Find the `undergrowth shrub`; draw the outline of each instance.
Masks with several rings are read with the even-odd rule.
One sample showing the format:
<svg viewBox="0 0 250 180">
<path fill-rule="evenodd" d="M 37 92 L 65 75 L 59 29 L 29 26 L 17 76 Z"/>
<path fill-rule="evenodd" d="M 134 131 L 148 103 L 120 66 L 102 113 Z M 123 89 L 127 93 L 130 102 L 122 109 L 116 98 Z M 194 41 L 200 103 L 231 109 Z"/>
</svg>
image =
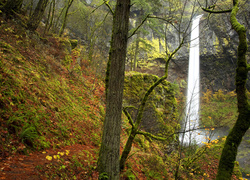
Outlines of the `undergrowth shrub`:
<svg viewBox="0 0 250 180">
<path fill-rule="evenodd" d="M 219 90 L 213 94 L 211 90 L 208 89 L 203 95 L 201 99 L 201 118 L 201 123 L 202 127 L 203 125 L 207 127 L 214 127 L 225 126 L 232 127 L 236 119 L 237 113 L 237 104 L 236 95 L 235 91 L 228 92 L 224 92 L 221 90 Z"/>
</svg>

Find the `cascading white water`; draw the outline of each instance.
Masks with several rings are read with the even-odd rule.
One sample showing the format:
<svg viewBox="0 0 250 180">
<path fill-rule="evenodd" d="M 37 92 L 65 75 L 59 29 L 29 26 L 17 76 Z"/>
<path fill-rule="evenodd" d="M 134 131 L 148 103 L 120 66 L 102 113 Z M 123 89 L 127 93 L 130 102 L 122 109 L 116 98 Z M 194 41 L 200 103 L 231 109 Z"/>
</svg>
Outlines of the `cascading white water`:
<svg viewBox="0 0 250 180">
<path fill-rule="evenodd" d="M 191 38 L 190 46 L 189 61 L 188 82 L 187 94 L 186 111 L 185 125 L 184 130 L 187 131 L 184 136 L 184 140 L 183 138 L 184 143 L 189 143 L 195 140 L 198 144 L 201 143 L 200 134 L 202 133 L 194 129 L 197 129 L 199 125 L 199 108 L 200 94 L 199 96 L 200 90 L 200 70 L 199 49 L 199 22 L 202 15 L 200 15 L 195 17 L 192 21 Z"/>
</svg>

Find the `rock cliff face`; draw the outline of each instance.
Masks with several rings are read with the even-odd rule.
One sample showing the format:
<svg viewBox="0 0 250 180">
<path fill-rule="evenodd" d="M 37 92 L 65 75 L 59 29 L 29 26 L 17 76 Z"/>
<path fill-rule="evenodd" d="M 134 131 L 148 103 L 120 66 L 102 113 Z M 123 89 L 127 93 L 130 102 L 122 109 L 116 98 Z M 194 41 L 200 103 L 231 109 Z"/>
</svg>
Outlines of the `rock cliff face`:
<svg viewBox="0 0 250 180">
<path fill-rule="evenodd" d="M 200 26 L 200 69 L 201 89 L 203 92 L 209 89 L 213 91 L 217 91 L 220 89 L 224 90 L 231 91 L 235 89 L 235 73 L 237 56 L 238 36 L 231 26 L 229 19 L 229 14 L 219 15 L 214 15 L 208 19 L 208 14 L 204 14 L 201 19 Z M 181 49 L 171 62 L 169 68 L 169 75 L 168 80 L 171 82 L 177 81 L 177 82 L 181 79 L 187 80 L 188 69 L 189 53 L 189 43 L 188 43 L 183 47 Z M 151 73 L 161 76 L 164 74 L 164 60 L 160 58 L 154 60 L 154 64 L 149 67 L 145 68 L 141 67 L 139 71 Z M 167 40 L 171 51 L 178 46 L 178 37 L 176 33 L 170 30 L 167 34 Z M 243 16 L 239 16 L 241 23 L 245 25 L 248 29 L 248 43 L 250 38 L 250 25 L 248 21 Z M 250 54 L 248 51 L 248 61 L 250 61 Z M 250 83 L 248 83 L 246 88 L 250 89 Z"/>
<path fill-rule="evenodd" d="M 162 84 L 158 85 L 149 97 L 146 106 L 143 116 L 141 124 L 141 129 L 156 135 L 170 135 L 175 131 L 178 126 L 178 118 L 177 109 L 176 105 L 177 105 L 174 94 L 174 90 L 172 86 L 168 81 L 164 81 Z M 125 78 L 124 91 L 124 96 L 123 107 L 132 106 L 135 108 L 129 108 L 129 111 L 133 120 L 137 114 L 137 109 L 139 108 L 141 101 L 149 87 L 158 80 L 157 76 L 150 74 L 141 73 L 131 71 L 131 72 L 127 73 Z"/>
</svg>

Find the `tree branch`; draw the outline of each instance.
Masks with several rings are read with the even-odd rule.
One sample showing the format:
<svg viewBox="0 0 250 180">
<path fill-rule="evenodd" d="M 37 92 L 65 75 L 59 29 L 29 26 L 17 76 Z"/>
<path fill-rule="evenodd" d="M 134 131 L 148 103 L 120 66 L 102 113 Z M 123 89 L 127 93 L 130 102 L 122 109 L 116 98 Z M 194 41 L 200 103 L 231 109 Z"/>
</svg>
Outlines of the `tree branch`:
<svg viewBox="0 0 250 180">
<path fill-rule="evenodd" d="M 93 10 L 92 11 L 90 14 L 94 13 L 98 8 L 102 6 L 105 2 L 104 2 L 98 6 Z"/>
<path fill-rule="evenodd" d="M 108 8 L 112 14 L 113 16 L 114 14 L 114 12 L 111 7 L 106 0 L 103 0 L 105 4 Z"/>
<path fill-rule="evenodd" d="M 203 11 L 210 13 L 220 14 L 221 13 L 229 13 L 233 10 L 231 9 L 223 10 L 217 11 L 219 10 L 212 10 L 208 8 L 212 8 L 210 7 L 207 8 L 201 7 Z M 213 5 L 212 7 L 214 7 Z"/>
<path fill-rule="evenodd" d="M 156 136 L 148 132 L 138 131 L 137 130 L 137 134 L 140 134 L 145 136 L 148 137 L 155 139 L 156 140 L 165 141 L 169 138 L 159 137 L 161 136 Z"/>
<path fill-rule="evenodd" d="M 129 107 L 125 107 L 124 109 L 123 107 L 123 111 L 126 116 L 128 118 L 130 125 L 131 123 L 132 128 L 134 128 L 134 124 L 131 116 L 127 110 Z"/>
<path fill-rule="evenodd" d="M 143 20 L 132 33 L 132 34 L 128 36 L 128 39 L 132 37 L 144 23 L 147 19 L 149 17 L 149 13 Z"/>
<path fill-rule="evenodd" d="M 168 19 L 156 16 L 154 16 L 148 15 L 148 18 L 154 18 L 159 19 L 165 21 L 169 23 L 171 23 L 173 19 Z"/>
</svg>

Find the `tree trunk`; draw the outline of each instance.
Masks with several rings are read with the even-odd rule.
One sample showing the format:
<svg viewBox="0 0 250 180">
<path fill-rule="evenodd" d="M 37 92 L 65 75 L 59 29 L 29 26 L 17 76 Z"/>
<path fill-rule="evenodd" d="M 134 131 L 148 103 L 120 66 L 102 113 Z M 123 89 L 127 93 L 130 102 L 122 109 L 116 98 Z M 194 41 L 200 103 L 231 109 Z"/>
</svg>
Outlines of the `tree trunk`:
<svg viewBox="0 0 250 180">
<path fill-rule="evenodd" d="M 54 20 L 55 10 L 55 0 L 52 0 L 53 5 L 51 19 L 50 17 L 50 22 L 47 30 L 49 33 L 49 31 L 52 26 Z"/>
<path fill-rule="evenodd" d="M 2 11 L 5 12 L 8 17 L 14 14 L 14 12 L 19 12 L 22 6 L 23 2 L 23 0 L 8 0 L 4 5 L 2 8 Z"/>
<path fill-rule="evenodd" d="M 130 5 L 130 0 L 117 0 L 113 20 L 113 26 L 111 44 L 109 55 L 110 69 L 106 81 L 108 84 L 107 94 L 106 113 L 103 132 L 101 148 L 100 149 L 98 164 L 99 177 L 100 179 L 119 180 L 119 171 L 120 143 L 121 121 L 122 107 L 123 87 L 124 81 L 125 63 L 127 46 L 128 34 L 129 19 Z"/>
<path fill-rule="evenodd" d="M 67 4 L 66 11 L 63 18 L 63 22 L 59 32 L 59 36 L 61 37 L 63 33 L 67 23 L 65 22 L 67 22 L 67 18 L 69 9 L 71 6 L 74 0 L 69 0 Z"/>
<path fill-rule="evenodd" d="M 125 167 L 125 163 L 131 150 L 134 139 L 136 137 L 138 128 L 134 129 L 136 128 L 132 128 L 132 129 L 130 133 L 129 137 L 127 141 L 121 156 L 120 163 L 120 170 L 123 170 Z"/>
<path fill-rule="evenodd" d="M 51 16 L 52 6 L 53 2 L 50 2 L 48 15 L 47 18 L 44 30 L 43 35 L 44 36 L 48 28 Z"/>
<path fill-rule="evenodd" d="M 225 143 L 220 160 L 218 171 L 217 175 L 216 180 L 226 180 L 231 179 L 232 173 L 233 173 L 234 165 L 236 158 L 238 146 L 240 145 L 242 138 L 247 130 L 249 129 L 250 125 L 250 110 L 246 94 L 246 84 L 248 71 L 246 57 L 247 48 L 246 33 L 246 28 L 237 21 L 236 16 L 238 9 L 238 0 L 233 0 L 233 7 L 230 19 L 232 26 L 239 36 L 238 55 L 237 59 L 236 80 L 236 89 L 238 104 L 238 110 L 239 114 L 236 123 L 233 128 L 230 132 Z"/>
<path fill-rule="evenodd" d="M 32 31 L 35 31 L 37 28 L 39 24 L 42 19 L 43 15 L 49 0 L 39 0 L 39 1 L 36 7 L 29 20 L 28 19 L 27 28 L 28 29 Z"/>
<path fill-rule="evenodd" d="M 139 43 L 140 39 L 139 41 L 140 36 L 141 35 L 137 34 L 136 44 L 135 49 L 134 61 L 133 66 L 133 70 L 136 71 L 137 65 L 137 57 L 139 53 Z"/>
</svg>

